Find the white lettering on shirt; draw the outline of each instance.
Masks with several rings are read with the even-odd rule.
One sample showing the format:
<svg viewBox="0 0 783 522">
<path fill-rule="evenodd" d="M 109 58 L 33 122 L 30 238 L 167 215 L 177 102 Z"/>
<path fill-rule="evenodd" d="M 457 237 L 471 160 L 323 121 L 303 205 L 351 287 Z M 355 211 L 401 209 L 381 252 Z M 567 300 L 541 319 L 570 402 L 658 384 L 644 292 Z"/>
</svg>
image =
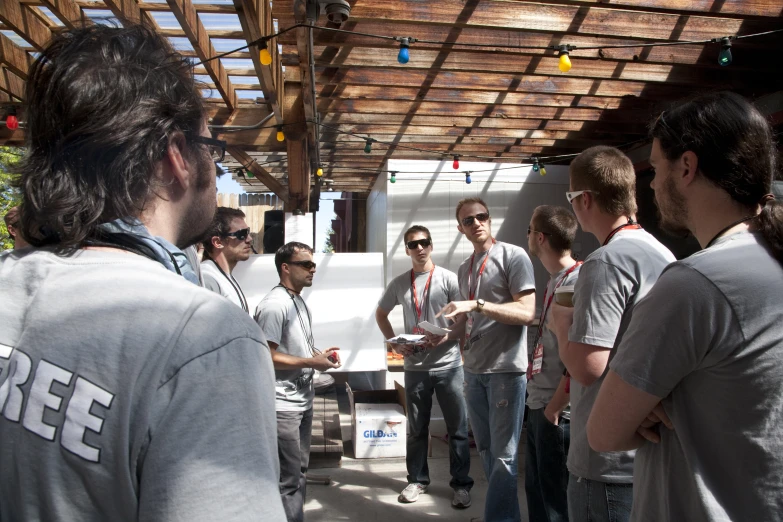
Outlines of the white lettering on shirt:
<svg viewBox="0 0 783 522">
<path fill-rule="evenodd" d="M 108 409 L 111 405 L 114 395 L 81 377 L 77 377 L 74 392 L 66 409 L 65 422 L 61 436 L 61 444 L 64 448 L 88 461 L 100 462 L 100 449 L 86 444 L 83 439 L 87 429 L 100 435 L 104 419 L 91 414 L 90 410 L 95 401 Z"/>
<path fill-rule="evenodd" d="M 56 381 L 66 386 L 70 385 L 73 373 L 60 368 L 45 360 L 41 360 L 37 367 L 25 411 L 23 422 L 23 426 L 30 431 L 37 434 L 46 440 L 54 441 L 57 426 L 46 424 L 43 420 L 46 408 L 59 412 L 63 397 L 51 393 L 52 384 Z"/>
<path fill-rule="evenodd" d="M 21 414 L 24 397 L 21 388 L 27 381 L 30 375 L 32 366 L 32 362 L 29 356 L 18 350 L 13 350 L 11 354 L 8 370 L 9 374 L 7 378 L 0 386 L 0 408 L 4 417 L 10 421 L 19 422 Z"/>
</svg>

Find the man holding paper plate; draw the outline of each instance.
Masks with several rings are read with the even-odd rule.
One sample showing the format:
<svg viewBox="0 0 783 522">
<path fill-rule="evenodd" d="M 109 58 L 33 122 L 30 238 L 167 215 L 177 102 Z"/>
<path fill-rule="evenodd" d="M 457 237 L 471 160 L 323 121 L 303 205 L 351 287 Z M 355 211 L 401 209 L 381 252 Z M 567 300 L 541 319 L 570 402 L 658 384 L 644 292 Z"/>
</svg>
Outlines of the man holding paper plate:
<svg viewBox="0 0 783 522">
<path fill-rule="evenodd" d="M 408 229 L 404 236 L 406 251 L 412 262 L 412 269 L 393 279 L 380 299 L 376 313 L 376 322 L 395 352 L 404 355 L 406 401 L 409 430 L 406 455 L 408 484 L 397 499 L 402 503 L 414 503 L 421 493 L 427 492 L 430 481 L 427 461 L 429 425 L 434 391 L 441 407 L 449 436 L 451 487 L 454 491 L 452 505 L 460 510 L 471 505 L 470 492 L 474 482 L 469 475 L 470 461 L 466 405 L 463 393 L 464 374 L 458 341 L 461 331 L 447 329 L 448 319 L 435 317 L 438 311 L 451 301 L 459 299 L 459 288 L 456 274 L 433 263 L 431 257 L 433 246 L 429 229 L 416 225 Z M 402 305 L 406 335 L 396 336 L 387 316 L 396 305 Z"/>
</svg>

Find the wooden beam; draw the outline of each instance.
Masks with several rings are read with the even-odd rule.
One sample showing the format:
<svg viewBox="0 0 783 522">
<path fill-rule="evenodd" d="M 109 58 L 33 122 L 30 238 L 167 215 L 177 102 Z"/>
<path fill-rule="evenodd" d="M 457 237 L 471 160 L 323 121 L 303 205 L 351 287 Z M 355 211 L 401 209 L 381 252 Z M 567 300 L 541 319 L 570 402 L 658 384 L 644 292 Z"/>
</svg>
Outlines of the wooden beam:
<svg viewBox="0 0 783 522">
<path fill-rule="evenodd" d="M 135 0 L 103 0 L 106 7 L 111 10 L 115 17 L 121 20 L 127 20 L 134 23 L 139 23 L 152 27 L 156 27 L 154 21 L 148 13 L 142 11 Z"/>
<path fill-rule="evenodd" d="M 207 72 L 228 108 L 233 110 L 236 106 L 236 95 L 224 67 L 219 59 L 213 59 L 217 54 L 204 26 L 199 17 L 191 0 L 167 0 L 169 7 L 182 28 Z"/>
<path fill-rule="evenodd" d="M 39 51 L 43 50 L 46 44 L 50 40 L 52 33 L 48 26 L 33 13 L 29 6 L 22 5 L 19 0 L 2 0 L 0 3 L 0 21 L 27 41 Z"/>
<path fill-rule="evenodd" d="M 82 13 L 81 9 L 74 0 L 40 0 L 40 2 L 52 12 L 63 24 L 70 29 L 74 29 L 82 24 L 91 24 L 92 22 L 90 18 Z"/>
<path fill-rule="evenodd" d="M 25 97 L 25 89 L 24 80 L 15 74 L 14 72 L 3 66 L 4 67 L 0 67 L 0 91 L 4 92 L 20 101 L 24 101 Z"/>
<path fill-rule="evenodd" d="M 259 54 L 259 47 L 251 46 L 253 64 L 263 92 L 265 100 L 274 114 L 277 123 L 282 125 L 284 118 L 284 112 L 280 100 L 283 90 L 283 74 L 276 39 L 267 42 L 267 47 L 272 57 L 272 63 L 268 66 L 261 65 Z M 233 0 L 243 31 L 244 37 L 248 44 L 273 33 L 272 11 L 268 0 Z"/>
<path fill-rule="evenodd" d="M 6 66 L 18 76 L 26 81 L 28 66 L 26 52 L 19 47 L 3 34 L 0 34 L 0 63 Z"/>
<path fill-rule="evenodd" d="M 288 190 L 265 169 L 256 163 L 241 147 L 235 146 L 227 146 L 227 152 L 237 160 L 242 165 L 253 173 L 255 177 L 261 181 L 266 187 L 273 192 L 286 204 L 288 204 L 289 198 Z"/>
<path fill-rule="evenodd" d="M 310 189 L 311 180 L 310 157 L 307 138 L 300 140 L 286 140 L 288 161 L 287 169 L 289 176 L 289 199 L 286 209 L 291 211 L 299 209 L 305 212 L 309 212 Z"/>
</svg>

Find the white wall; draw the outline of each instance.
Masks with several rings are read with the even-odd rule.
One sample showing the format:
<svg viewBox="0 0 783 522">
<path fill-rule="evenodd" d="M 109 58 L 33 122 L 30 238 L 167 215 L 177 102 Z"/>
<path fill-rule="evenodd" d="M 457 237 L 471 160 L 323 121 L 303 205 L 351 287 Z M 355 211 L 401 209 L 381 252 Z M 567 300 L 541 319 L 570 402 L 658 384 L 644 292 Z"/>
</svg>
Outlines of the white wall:
<svg viewBox="0 0 783 522">
<path fill-rule="evenodd" d="M 461 263 L 472 253 L 472 246 L 457 229 L 455 210 L 457 202 L 462 198 L 479 196 L 487 203 L 492 219 L 492 234 L 499 240 L 519 245 L 527 250 L 526 230 L 535 206 L 546 204 L 570 207 L 564 195 L 568 188 L 568 166 L 546 166 L 547 176 L 542 176 L 529 165 L 461 162 L 459 172 L 452 169 L 451 161 L 390 160 L 387 167 L 388 171 L 398 171 L 395 184 L 379 179 L 368 199 L 368 251 L 385 251 L 385 265 L 386 285 L 394 277 L 410 269 L 411 265 L 403 244 L 403 232 L 412 225 L 424 225 L 430 230 L 434 244 L 433 259 L 436 264 L 456 272 Z M 573 248 L 581 260 L 599 246 L 594 237 L 579 231 Z M 533 259 L 537 289 L 543 289 L 549 276 L 538 260 Z M 402 314 L 398 307 L 390 318 L 397 333 L 402 331 Z M 466 184 L 464 171 L 473 171 L 471 184 Z M 543 294 L 543 290 L 537 292 L 537 303 L 540 309 Z M 386 215 L 382 216 L 380 201 L 385 198 Z M 384 250 L 381 243 L 383 233 L 386 237 Z"/>
</svg>

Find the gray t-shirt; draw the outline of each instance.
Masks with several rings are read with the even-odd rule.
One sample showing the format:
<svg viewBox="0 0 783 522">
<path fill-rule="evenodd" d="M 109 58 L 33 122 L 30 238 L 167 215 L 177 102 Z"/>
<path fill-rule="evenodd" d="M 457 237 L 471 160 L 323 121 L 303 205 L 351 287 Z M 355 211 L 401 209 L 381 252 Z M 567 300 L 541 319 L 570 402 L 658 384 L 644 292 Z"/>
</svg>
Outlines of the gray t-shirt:
<svg viewBox="0 0 783 522">
<path fill-rule="evenodd" d="M 599 346 L 610 350 L 610 362 L 629 324 L 634 307 L 650 290 L 665 267 L 676 259 L 669 250 L 644 230 L 625 229 L 615 234 L 607 245 L 598 249 L 589 255 L 582 266 L 575 286 L 574 303 L 574 321 L 569 332 L 569 341 Z M 587 441 L 586 424 L 606 372 L 586 389 L 572 378 L 571 383 L 571 440 L 567 463 L 569 471 L 579 477 L 610 483 L 632 483 L 634 451 L 598 453 L 591 449 Z"/>
<path fill-rule="evenodd" d="M 779 520 L 783 511 L 783 384 L 780 365 L 783 360 L 783 269 L 767 250 L 762 236 L 745 232 L 721 238 L 713 246 L 669 267 L 638 307 L 611 367 L 624 381 L 645 392 L 664 398 L 663 405 L 676 430 L 660 429 L 661 443 L 647 443 L 638 450 L 634 473 L 633 520 L 742 521 Z"/>
<path fill-rule="evenodd" d="M 256 309 L 255 319 L 268 341 L 278 344 L 277 351 L 290 355 L 303 358 L 309 358 L 313 356 L 310 345 L 312 338 L 312 318 L 306 304 L 299 294 L 291 293 L 280 285 L 272 289 L 259 304 Z M 307 411 L 313 406 L 314 391 L 312 379 L 314 371 L 311 367 L 302 369 L 275 369 L 275 387 L 276 407 L 278 411 Z"/>
<path fill-rule="evenodd" d="M 565 367 L 560 359 L 557 340 L 553 332 L 546 327 L 548 313 L 551 307 L 546 307 L 547 302 L 554 293 L 556 287 L 574 285 L 578 277 L 580 266 L 576 266 L 569 272 L 570 268 L 565 268 L 552 276 L 547 286 L 546 298 L 543 304 L 546 314 L 540 320 L 541 343 L 544 348 L 541 372 L 534 375 L 528 380 L 527 387 L 528 398 L 527 405 L 530 409 L 536 409 L 545 408 L 552 398 L 562 378 Z M 535 346 L 529 346 L 528 360 L 532 363 Z"/>
<path fill-rule="evenodd" d="M 271 359 L 265 340 L 249 316 L 220 297 L 183 279 L 152 260 L 124 252 L 88 250 L 61 257 L 44 248 L 0 256 L 0 520 L 100 521 L 174 520 L 215 521 L 285 520 L 279 495 L 276 423 L 271 381 L 273 374 Z"/>
<path fill-rule="evenodd" d="M 200 265 L 200 271 L 203 282 L 203 286 L 211 291 L 221 295 L 245 311 L 249 313 L 247 302 L 241 287 L 232 274 L 223 272 L 218 267 L 214 261 L 210 259 L 206 259 Z"/>
<path fill-rule="evenodd" d="M 380 300 L 378 306 L 388 313 L 397 305 L 402 305 L 406 333 L 412 333 L 414 328 L 423 320 L 445 328 L 449 328 L 450 322 L 443 317 L 435 318 L 436 314 L 451 301 L 458 301 L 460 297 L 456 274 L 436 265 L 429 288 L 425 294 L 425 287 L 430 275 L 429 271 L 416 273 L 415 278 L 416 289 L 421 314 L 418 318 L 412 294 L 411 271 L 405 272 L 391 281 Z M 435 348 L 404 357 L 404 367 L 406 371 L 430 371 L 451 369 L 462 365 L 458 341 L 454 340 L 443 344 Z"/>
<path fill-rule="evenodd" d="M 535 289 L 533 266 L 526 252 L 519 246 L 497 241 L 489 251 L 472 255 L 461 264 L 458 273 L 461 297 L 464 301 L 470 299 L 470 290 L 468 286 L 468 274 L 473 258 L 473 268 L 470 283 L 475 289 L 477 282 L 476 278 L 487 255 L 490 255 L 483 273 L 478 283 L 478 290 L 473 300 L 481 298 L 488 302 L 499 304 L 512 302 L 514 294 Z M 478 312 L 471 312 L 474 321 L 470 336 L 469 346 L 464 352 L 464 368 L 473 374 L 527 372 L 527 327 L 522 325 L 509 325 L 497 322 Z"/>
</svg>

